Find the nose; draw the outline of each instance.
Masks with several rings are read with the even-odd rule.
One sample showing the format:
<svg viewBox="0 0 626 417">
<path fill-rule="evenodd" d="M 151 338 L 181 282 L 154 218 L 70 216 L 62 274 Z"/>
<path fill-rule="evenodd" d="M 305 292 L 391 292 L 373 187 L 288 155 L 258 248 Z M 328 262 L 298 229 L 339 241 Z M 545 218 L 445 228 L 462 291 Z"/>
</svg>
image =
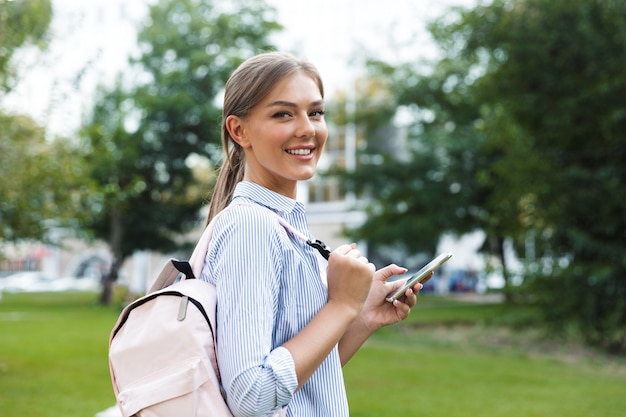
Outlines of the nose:
<svg viewBox="0 0 626 417">
<path fill-rule="evenodd" d="M 315 126 L 309 118 L 307 114 L 306 116 L 298 117 L 298 121 L 295 133 L 297 137 L 306 138 L 313 137 L 315 134 Z"/>
</svg>

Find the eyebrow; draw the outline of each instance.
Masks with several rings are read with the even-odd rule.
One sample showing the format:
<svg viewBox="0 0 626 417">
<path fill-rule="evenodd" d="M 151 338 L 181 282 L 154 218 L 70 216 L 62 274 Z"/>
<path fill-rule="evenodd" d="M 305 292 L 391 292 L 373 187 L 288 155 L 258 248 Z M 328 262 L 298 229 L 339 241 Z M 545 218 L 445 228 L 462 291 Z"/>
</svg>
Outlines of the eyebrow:
<svg viewBox="0 0 626 417">
<path fill-rule="evenodd" d="M 268 104 L 267 107 L 278 106 L 292 107 L 293 108 L 297 107 L 298 106 L 294 103 L 290 102 L 281 100 L 277 100 Z M 318 106 L 324 104 L 324 100 L 318 100 L 313 102 L 309 105 L 314 106 Z"/>
</svg>

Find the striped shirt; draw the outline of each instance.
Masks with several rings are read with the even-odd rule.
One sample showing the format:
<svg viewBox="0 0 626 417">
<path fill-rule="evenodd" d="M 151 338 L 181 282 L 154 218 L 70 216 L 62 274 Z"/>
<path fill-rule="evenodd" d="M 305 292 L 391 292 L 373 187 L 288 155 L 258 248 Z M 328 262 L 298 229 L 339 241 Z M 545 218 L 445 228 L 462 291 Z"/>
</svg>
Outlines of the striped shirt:
<svg viewBox="0 0 626 417">
<path fill-rule="evenodd" d="M 229 407 L 235 416 L 264 416 L 277 412 L 288 404 L 287 416 L 327 416 L 340 417 L 349 415 L 343 376 L 337 346 L 300 390 L 296 392 L 297 380 L 294 361 L 289 351 L 280 346 L 296 335 L 315 315 L 327 301 L 327 288 L 322 280 L 315 250 L 300 239 L 288 233 L 277 220 L 258 205 L 271 209 L 306 236 L 310 235 L 303 204 L 250 182 L 242 182 L 237 185 L 233 199 L 234 203 L 255 203 L 236 207 L 217 218 L 201 277 L 217 287 L 217 353 L 221 376 Z"/>
</svg>

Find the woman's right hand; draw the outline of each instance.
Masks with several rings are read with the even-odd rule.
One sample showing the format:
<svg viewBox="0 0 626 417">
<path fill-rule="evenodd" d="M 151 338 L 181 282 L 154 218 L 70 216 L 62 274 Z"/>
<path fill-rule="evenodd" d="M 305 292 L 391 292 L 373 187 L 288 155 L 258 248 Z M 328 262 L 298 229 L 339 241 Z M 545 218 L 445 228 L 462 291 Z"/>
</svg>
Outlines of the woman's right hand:
<svg viewBox="0 0 626 417">
<path fill-rule="evenodd" d="M 328 295 L 328 301 L 299 333 L 282 345 L 289 350 L 294 360 L 298 382 L 298 389 L 305 383 L 344 336 L 361 311 L 368 296 L 374 277 L 375 267 L 356 248 L 356 244 L 339 246 L 330 254 L 327 271 Z"/>
<path fill-rule="evenodd" d="M 335 302 L 352 310 L 357 314 L 360 312 L 369 293 L 373 280 L 374 273 L 376 269 L 374 265 L 356 248 L 356 244 L 342 245 L 336 248 L 331 254 L 329 258 L 327 273 L 328 289 L 329 302 Z"/>
</svg>

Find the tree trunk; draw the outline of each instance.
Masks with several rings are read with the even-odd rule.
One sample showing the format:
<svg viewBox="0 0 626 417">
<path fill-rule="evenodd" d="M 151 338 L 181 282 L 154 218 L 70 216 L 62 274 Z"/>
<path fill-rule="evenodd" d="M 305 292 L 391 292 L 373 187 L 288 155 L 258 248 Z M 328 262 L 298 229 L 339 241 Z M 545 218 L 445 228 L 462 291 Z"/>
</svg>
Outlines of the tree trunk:
<svg viewBox="0 0 626 417">
<path fill-rule="evenodd" d="M 117 280 L 119 276 L 119 270 L 123 262 L 120 258 L 115 258 L 112 263 L 108 273 L 104 276 L 102 284 L 102 291 L 99 299 L 99 303 L 104 305 L 111 303 L 112 299 L 113 290 L 113 286 Z"/>
<path fill-rule="evenodd" d="M 120 210 L 118 205 L 114 204 L 111 209 L 110 224 L 110 232 L 109 243 L 110 249 L 113 255 L 113 260 L 109 271 L 104 278 L 99 301 L 100 304 L 109 304 L 112 300 L 113 285 L 118 280 L 120 268 L 125 258 L 122 254 L 121 245 L 123 234 L 123 229 Z"/>
<path fill-rule="evenodd" d="M 512 300 L 510 277 L 505 257 L 505 247 L 504 249 L 505 240 L 502 236 L 496 236 L 496 255 L 499 259 L 501 263 L 502 269 L 502 276 L 504 280 L 503 294 L 506 303 Z"/>
</svg>

